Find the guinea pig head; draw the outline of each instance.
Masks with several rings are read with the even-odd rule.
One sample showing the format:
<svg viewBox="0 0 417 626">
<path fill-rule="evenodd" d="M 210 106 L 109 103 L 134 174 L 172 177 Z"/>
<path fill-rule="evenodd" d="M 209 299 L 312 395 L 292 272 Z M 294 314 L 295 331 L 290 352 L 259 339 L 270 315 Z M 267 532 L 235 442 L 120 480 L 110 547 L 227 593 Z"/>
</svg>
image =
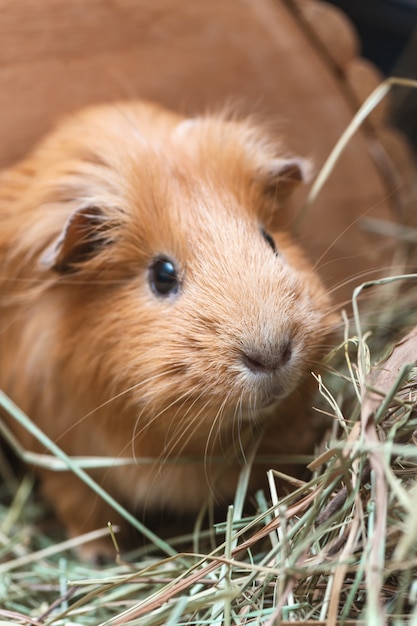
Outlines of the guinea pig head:
<svg viewBox="0 0 417 626">
<path fill-rule="evenodd" d="M 333 322 L 328 295 L 299 248 L 285 231 L 280 203 L 293 186 L 306 178 L 306 164 L 300 158 L 286 158 L 252 125 L 210 117 L 182 121 L 174 118 L 162 125 L 146 128 L 132 116 L 108 127 L 105 138 L 90 142 L 80 128 L 69 163 L 62 164 L 55 186 L 57 203 L 66 207 L 65 218 L 42 252 L 42 271 L 51 275 L 49 295 L 59 309 L 55 332 L 60 351 L 60 372 L 71 395 L 85 402 L 83 410 L 104 410 L 103 425 L 112 420 L 131 434 L 152 433 L 152 440 L 166 446 L 168 430 L 174 435 L 181 431 L 184 448 L 202 444 L 210 434 L 222 432 L 237 420 L 256 420 L 267 408 L 299 390 L 317 364 Z"/>
</svg>

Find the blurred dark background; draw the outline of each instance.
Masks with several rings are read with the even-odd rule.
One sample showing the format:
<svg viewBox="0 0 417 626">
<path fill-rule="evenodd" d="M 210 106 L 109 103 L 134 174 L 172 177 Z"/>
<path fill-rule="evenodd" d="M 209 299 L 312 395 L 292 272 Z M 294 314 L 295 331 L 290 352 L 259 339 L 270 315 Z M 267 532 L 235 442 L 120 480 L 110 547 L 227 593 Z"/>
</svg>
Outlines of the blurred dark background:
<svg viewBox="0 0 417 626">
<path fill-rule="evenodd" d="M 342 9 L 349 16 L 356 27 L 362 42 L 362 55 L 375 63 L 385 76 L 399 76 L 417 79 L 417 0 L 331 0 L 332 3 Z M 415 149 L 417 150 L 417 89 L 396 88 L 392 91 L 391 122 L 407 134 Z"/>
</svg>

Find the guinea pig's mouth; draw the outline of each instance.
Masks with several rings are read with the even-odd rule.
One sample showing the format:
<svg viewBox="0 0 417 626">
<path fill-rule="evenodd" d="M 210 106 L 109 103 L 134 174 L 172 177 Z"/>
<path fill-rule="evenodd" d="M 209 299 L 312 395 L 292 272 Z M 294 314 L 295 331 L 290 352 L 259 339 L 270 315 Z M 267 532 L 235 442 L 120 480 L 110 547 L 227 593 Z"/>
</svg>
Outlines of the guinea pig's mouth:
<svg viewBox="0 0 417 626">
<path fill-rule="evenodd" d="M 294 380 L 289 379 L 283 380 L 280 376 L 278 379 L 275 375 L 268 380 L 264 380 L 262 385 L 257 390 L 254 395 L 254 400 L 253 405 L 260 410 L 269 408 L 275 406 L 290 394 L 294 390 L 295 386 Z"/>
<path fill-rule="evenodd" d="M 248 408 L 255 412 L 267 410 L 273 407 L 276 407 L 283 399 L 288 394 L 280 390 L 275 389 L 273 390 L 265 390 L 262 392 L 258 392 L 249 400 L 248 404 Z"/>
<path fill-rule="evenodd" d="M 251 421 L 256 420 L 261 415 L 266 416 L 275 411 L 282 400 L 282 396 L 276 396 L 266 395 L 262 397 L 258 397 L 240 408 L 240 415 L 243 421 Z"/>
<path fill-rule="evenodd" d="M 259 410 L 262 410 L 267 409 L 276 405 L 281 399 L 280 397 L 274 396 L 272 397 L 264 400 L 260 402 L 259 402 L 257 406 Z"/>
<path fill-rule="evenodd" d="M 280 404 L 287 394 L 272 394 L 274 395 L 269 395 L 259 399 L 256 403 L 256 410 L 260 412 L 267 412 L 272 409 L 276 408 L 278 404 Z"/>
</svg>

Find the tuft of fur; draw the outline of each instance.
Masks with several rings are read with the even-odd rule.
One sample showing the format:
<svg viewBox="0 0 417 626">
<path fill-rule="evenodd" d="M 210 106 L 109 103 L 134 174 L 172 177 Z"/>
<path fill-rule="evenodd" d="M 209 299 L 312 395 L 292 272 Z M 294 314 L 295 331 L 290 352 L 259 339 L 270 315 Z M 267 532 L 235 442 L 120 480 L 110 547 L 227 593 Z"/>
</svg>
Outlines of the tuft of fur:
<svg viewBox="0 0 417 626">
<path fill-rule="evenodd" d="M 262 426 L 265 430 L 261 453 L 300 452 L 311 446 L 310 371 L 316 366 L 334 322 L 327 293 L 305 257 L 284 228 L 285 219 L 280 204 L 292 187 L 305 176 L 306 166 L 302 159 L 289 157 L 249 121 L 231 121 L 216 115 L 186 120 L 151 103 L 135 102 L 92 107 L 67 119 L 24 160 L 0 175 L 0 387 L 55 441 L 70 455 L 154 457 L 154 464 L 92 472 L 117 499 L 136 512 L 165 508 L 180 512 L 197 510 L 211 492 L 219 502 L 231 501 L 245 452 Z M 106 524 L 109 517 L 105 505 L 86 492 L 87 488 L 71 474 L 40 472 L 45 492 L 72 535 Z M 151 289 L 149 268 L 158 256 L 174 262 L 179 282 L 178 292 L 164 297 Z M 39 445 L 5 416 L 25 446 L 39 450 Z M 263 483 L 265 467 L 253 472 L 253 488 Z M 261 360 L 265 367 L 248 367 L 248 362 Z M 272 236 L 277 253 L 265 237 L 264 230 Z M 195 459 L 190 463 L 173 463 L 185 456 Z M 216 456 L 225 460 L 219 465 L 209 461 Z"/>
</svg>

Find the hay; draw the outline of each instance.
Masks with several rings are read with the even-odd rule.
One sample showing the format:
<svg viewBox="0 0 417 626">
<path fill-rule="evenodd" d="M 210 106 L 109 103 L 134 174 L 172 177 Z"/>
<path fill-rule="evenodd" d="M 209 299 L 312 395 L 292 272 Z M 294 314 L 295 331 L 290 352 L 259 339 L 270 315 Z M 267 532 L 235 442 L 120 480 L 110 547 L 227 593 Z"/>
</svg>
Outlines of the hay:
<svg viewBox="0 0 417 626">
<path fill-rule="evenodd" d="M 339 406 L 328 387 L 319 379 L 320 388 L 341 434 L 328 436 L 325 450 L 309 464 L 314 474 L 308 483 L 303 483 L 289 496 L 279 498 L 272 487 L 273 506 L 266 507 L 264 498 L 259 497 L 259 516 L 234 523 L 232 506 L 224 525 L 215 529 L 226 540 L 210 553 L 175 552 L 175 541 L 170 544 L 174 556 L 164 557 L 159 544 L 149 548 L 155 554 L 142 557 L 130 564 L 120 561 L 105 569 L 78 563 L 68 550 L 74 542 L 54 542 L 39 530 L 40 504 L 33 497 L 31 481 L 23 480 L 10 505 L 2 504 L 0 511 L 0 624 L 83 624 L 87 625 L 146 624 L 282 624 L 299 622 L 329 625 L 343 623 L 385 624 L 389 618 L 397 623 L 412 623 L 417 617 L 416 594 L 417 550 L 417 450 L 415 443 L 417 392 L 417 328 L 395 347 L 383 366 L 370 368 L 369 347 L 361 332 L 347 340 L 355 346 L 355 358 L 346 350 L 348 362 L 345 374 L 331 373 L 328 378 L 338 377 L 356 398 L 346 414 Z M 271 485 L 276 486 L 271 472 Z"/>
<path fill-rule="evenodd" d="M 210 538 L 196 527 L 194 536 L 163 541 L 141 525 L 137 526 L 149 542 L 124 562 L 115 552 L 115 564 L 103 568 L 78 562 L 70 549 L 89 536 L 69 541 L 54 537 L 44 505 L 34 495 L 33 482 L 28 475 L 18 482 L 6 458 L 0 458 L 1 485 L 0 490 L 0 625 L 119 625 L 240 624 L 284 624 L 347 625 L 417 624 L 417 450 L 415 437 L 417 422 L 417 327 L 399 342 L 388 345 L 385 332 L 368 334 L 369 323 L 383 330 L 392 318 L 400 329 L 415 325 L 416 275 L 409 276 L 414 292 L 398 289 L 405 277 L 390 278 L 363 285 L 355 291 L 353 300 L 354 324 L 346 323 L 344 341 L 328 362 L 328 374 L 316 379 L 322 400 L 321 410 L 329 415 L 331 426 L 318 453 L 310 459 L 311 478 L 307 483 L 288 478 L 296 490 L 283 498 L 277 490 L 274 471 L 269 474 L 270 494 L 257 494 L 258 516 L 241 518 L 247 474 L 243 473 L 234 502 L 224 523 L 213 527 L 219 546 L 209 550 Z M 68 465 L 99 494 L 109 498 L 86 474 L 91 459 L 69 459 L 50 441 L 2 394 L 0 404 L 41 438 L 51 453 L 50 462 Z M 382 317 L 364 322 L 360 309 L 360 293 L 372 285 L 376 298 L 385 287 L 395 289 L 396 308 L 388 312 L 379 306 Z M 372 366 L 382 352 L 389 354 Z"/>
</svg>

